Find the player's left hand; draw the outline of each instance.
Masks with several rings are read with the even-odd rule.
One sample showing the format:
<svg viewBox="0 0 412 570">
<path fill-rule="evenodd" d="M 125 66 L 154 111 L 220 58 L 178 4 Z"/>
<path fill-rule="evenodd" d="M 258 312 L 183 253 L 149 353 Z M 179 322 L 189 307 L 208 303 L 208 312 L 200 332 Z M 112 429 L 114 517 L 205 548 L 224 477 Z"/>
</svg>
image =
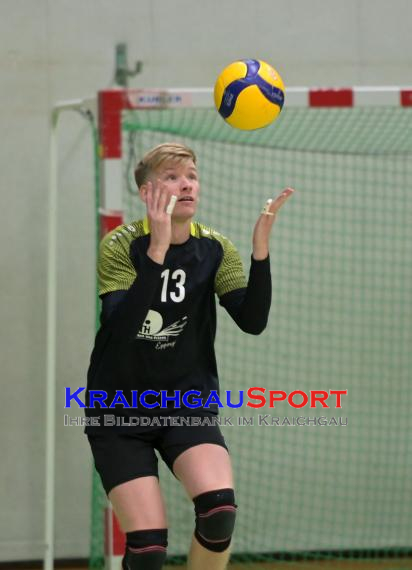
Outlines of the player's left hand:
<svg viewBox="0 0 412 570">
<path fill-rule="evenodd" d="M 269 240 L 272 227 L 277 215 L 278 211 L 294 192 L 294 189 L 288 187 L 282 191 L 282 193 L 272 200 L 268 202 L 259 217 L 255 226 L 253 234 L 253 258 L 257 260 L 263 260 L 269 255 Z"/>
</svg>

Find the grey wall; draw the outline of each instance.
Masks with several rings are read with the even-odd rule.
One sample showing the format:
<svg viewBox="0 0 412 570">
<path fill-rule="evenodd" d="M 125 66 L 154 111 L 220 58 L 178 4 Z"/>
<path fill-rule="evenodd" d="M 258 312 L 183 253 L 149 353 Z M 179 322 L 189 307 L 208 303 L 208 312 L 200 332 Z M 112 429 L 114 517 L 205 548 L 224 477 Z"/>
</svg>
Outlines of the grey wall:
<svg viewBox="0 0 412 570">
<path fill-rule="evenodd" d="M 231 61 L 243 57 L 256 57 L 270 61 L 278 68 L 287 86 L 306 85 L 326 86 L 412 84 L 412 53 L 410 49 L 410 23 L 412 19 L 412 3 L 407 0 L 319 0 L 124 0 L 0 0 L 0 119 L 3 149 L 0 155 L 2 221 L 0 225 L 1 261 L 1 410 L 0 451 L 1 475 L 0 498 L 0 561 L 42 558 L 44 488 L 46 251 L 48 134 L 49 110 L 55 101 L 92 95 L 112 82 L 115 43 L 127 41 L 130 57 L 143 60 L 145 69 L 132 86 L 212 86 L 219 70 Z M 82 429 L 62 428 L 62 387 L 83 385 L 93 337 L 94 319 L 93 171 L 91 142 L 87 125 L 74 113 L 62 117 L 59 138 L 60 155 L 58 360 L 56 537 L 58 557 L 85 557 L 88 552 L 91 463 Z"/>
</svg>

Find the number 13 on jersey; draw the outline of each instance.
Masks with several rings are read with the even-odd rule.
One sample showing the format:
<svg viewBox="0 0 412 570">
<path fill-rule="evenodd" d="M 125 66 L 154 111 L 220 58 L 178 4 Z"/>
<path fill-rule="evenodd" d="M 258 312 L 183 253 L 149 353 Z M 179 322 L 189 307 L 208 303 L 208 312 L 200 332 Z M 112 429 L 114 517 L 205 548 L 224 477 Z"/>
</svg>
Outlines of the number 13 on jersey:
<svg viewBox="0 0 412 570">
<path fill-rule="evenodd" d="M 161 277 L 163 281 L 161 296 L 161 302 L 167 302 L 169 297 L 172 301 L 177 303 L 183 301 L 185 297 L 185 289 L 184 285 L 186 280 L 186 276 L 185 272 L 181 269 L 177 269 L 170 274 L 170 270 L 166 269 L 161 273 Z M 170 287 L 169 291 L 169 281 L 171 281 Z"/>
</svg>

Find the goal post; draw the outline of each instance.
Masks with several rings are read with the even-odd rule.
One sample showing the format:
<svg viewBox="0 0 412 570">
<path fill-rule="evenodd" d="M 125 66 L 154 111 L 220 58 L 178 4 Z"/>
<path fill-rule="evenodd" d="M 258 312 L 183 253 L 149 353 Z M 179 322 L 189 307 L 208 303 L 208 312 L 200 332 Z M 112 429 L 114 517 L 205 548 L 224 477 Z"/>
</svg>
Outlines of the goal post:
<svg viewBox="0 0 412 570">
<path fill-rule="evenodd" d="M 100 200 L 101 208 L 101 226 L 103 234 L 121 223 L 124 215 L 123 188 L 123 174 L 122 161 L 124 146 L 122 139 L 122 119 L 124 111 L 190 109 L 213 109 L 213 93 L 211 89 L 194 88 L 161 90 L 157 89 L 109 89 L 98 92 L 99 141 L 100 147 L 101 173 Z M 311 88 L 297 87 L 287 89 L 285 106 L 289 109 L 320 108 L 336 109 L 341 108 L 383 107 L 387 108 L 408 107 L 412 106 L 412 88 L 388 87 L 324 88 Z M 243 134 L 239 141 L 246 145 L 249 133 Z M 227 137 L 231 140 L 237 137 Z"/>
<path fill-rule="evenodd" d="M 272 317 L 267 330 L 260 339 L 243 338 L 225 315 L 221 313 L 217 347 L 222 390 L 261 386 L 281 390 L 348 390 L 349 397 L 342 410 L 295 410 L 282 404 L 267 412 L 279 422 L 273 426 L 259 423 L 259 414 L 243 409 L 244 416 L 253 417 L 253 426 L 225 428 L 224 433 L 232 453 L 240 509 L 232 555 L 239 561 L 350 558 L 403 555 L 412 551 L 412 514 L 407 502 L 412 454 L 406 453 L 410 413 L 401 394 L 407 390 L 412 362 L 409 344 L 412 318 L 410 244 L 412 236 L 412 87 L 359 87 L 351 88 L 288 88 L 282 113 L 274 124 L 257 132 L 240 132 L 226 125 L 214 109 L 211 89 L 108 89 L 98 93 L 98 116 L 100 171 L 100 225 L 103 233 L 145 214 L 132 179 L 134 161 L 156 144 L 176 139 L 191 146 L 198 154 L 202 196 L 199 218 L 231 238 L 238 247 L 248 269 L 253 223 L 265 199 L 288 184 L 296 188 L 296 194 L 277 222 L 273 237 L 272 267 L 274 287 Z M 103 520 L 101 484 L 95 476 L 93 496 L 95 525 L 92 529 L 91 567 L 100 567 L 105 556 L 107 569 L 120 570 L 124 539 L 109 507 Z M 170 556 L 185 555 L 191 535 L 192 507 L 162 467 L 161 476 L 170 513 Z M 281 423 L 292 416 L 325 417 L 329 425 L 308 424 L 305 429 Z M 347 420 L 347 425 L 333 426 L 337 415 Z M 242 412 L 232 413 L 236 424 Z"/>
<path fill-rule="evenodd" d="M 55 441 L 56 419 L 56 362 L 57 358 L 56 345 L 57 311 L 57 286 L 58 260 L 57 256 L 58 236 L 58 204 L 59 200 L 58 183 L 58 127 L 61 114 L 73 111 L 91 119 L 94 140 L 98 136 L 94 129 L 94 118 L 96 114 L 96 97 L 88 97 L 80 99 L 61 101 L 53 106 L 49 119 L 49 150 L 48 191 L 47 207 L 48 215 L 47 244 L 47 295 L 46 318 L 45 390 L 46 396 L 45 425 L 45 479 L 44 524 L 44 543 L 43 566 L 44 570 L 50 570 L 54 569 L 55 545 L 54 529 L 55 513 Z"/>
</svg>

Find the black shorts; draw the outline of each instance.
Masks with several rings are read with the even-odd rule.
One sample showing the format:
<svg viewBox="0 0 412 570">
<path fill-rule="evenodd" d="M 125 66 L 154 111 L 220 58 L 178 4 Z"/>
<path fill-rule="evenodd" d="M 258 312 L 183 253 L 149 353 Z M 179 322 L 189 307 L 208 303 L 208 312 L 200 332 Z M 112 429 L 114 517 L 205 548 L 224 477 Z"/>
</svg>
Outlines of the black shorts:
<svg viewBox="0 0 412 570">
<path fill-rule="evenodd" d="M 155 452 L 156 449 L 173 474 L 173 464 L 177 457 L 186 450 L 200 444 L 210 443 L 219 445 L 227 449 L 225 441 L 218 425 L 177 426 L 160 427 L 141 433 L 129 433 L 107 430 L 107 433 L 89 434 L 88 437 L 94 459 L 96 469 L 101 478 L 103 486 L 107 494 L 116 486 L 139 477 L 148 476 L 158 476 L 158 461 Z"/>
</svg>

